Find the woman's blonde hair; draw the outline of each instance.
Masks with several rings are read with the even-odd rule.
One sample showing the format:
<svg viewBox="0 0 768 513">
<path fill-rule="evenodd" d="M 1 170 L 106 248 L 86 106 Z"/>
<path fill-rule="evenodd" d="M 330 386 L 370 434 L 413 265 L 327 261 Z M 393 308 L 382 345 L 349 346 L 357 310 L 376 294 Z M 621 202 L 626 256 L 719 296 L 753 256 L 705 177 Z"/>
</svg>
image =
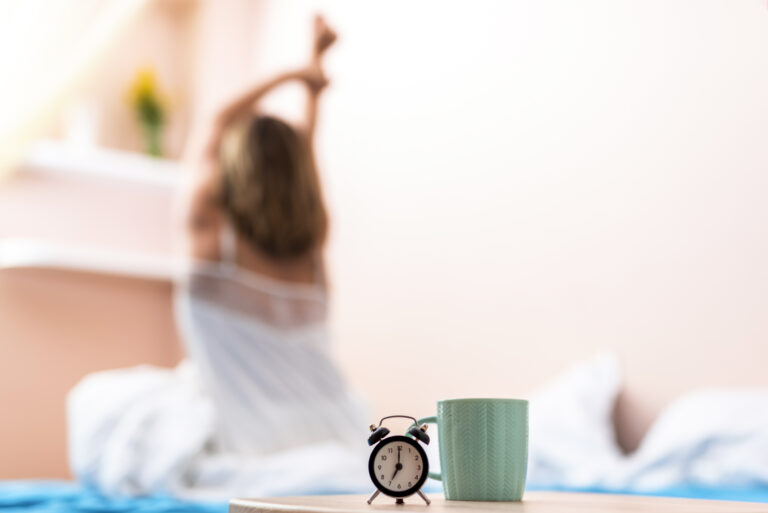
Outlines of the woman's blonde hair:
<svg viewBox="0 0 768 513">
<path fill-rule="evenodd" d="M 220 162 L 223 180 L 221 202 L 237 231 L 267 255 L 280 260 L 303 256 L 322 245 L 326 236 L 328 220 L 319 180 L 307 140 L 288 124 L 272 116 L 257 116 L 250 120 L 236 125 L 228 130 L 221 145 Z"/>
</svg>

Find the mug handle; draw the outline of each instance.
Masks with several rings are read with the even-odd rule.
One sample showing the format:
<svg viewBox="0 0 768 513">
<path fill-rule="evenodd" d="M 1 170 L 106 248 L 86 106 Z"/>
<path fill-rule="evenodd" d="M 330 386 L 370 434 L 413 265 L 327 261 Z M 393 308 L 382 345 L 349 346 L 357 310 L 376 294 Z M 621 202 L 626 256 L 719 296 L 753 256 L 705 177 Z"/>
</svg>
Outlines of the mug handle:
<svg viewBox="0 0 768 513">
<path fill-rule="evenodd" d="M 437 416 L 430 416 L 417 420 L 417 426 L 425 423 L 430 424 L 434 424 L 437 426 Z M 429 472 L 428 477 L 442 482 L 442 476 L 438 473 Z"/>
</svg>

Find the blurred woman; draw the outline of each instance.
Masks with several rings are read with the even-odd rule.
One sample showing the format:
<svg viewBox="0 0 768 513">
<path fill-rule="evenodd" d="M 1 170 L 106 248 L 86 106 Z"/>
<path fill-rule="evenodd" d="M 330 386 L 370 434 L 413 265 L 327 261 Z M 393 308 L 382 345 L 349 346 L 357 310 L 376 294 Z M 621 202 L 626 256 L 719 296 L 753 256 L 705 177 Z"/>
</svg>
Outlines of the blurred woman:
<svg viewBox="0 0 768 513">
<path fill-rule="evenodd" d="M 213 120 L 194 131 L 185 161 L 193 170 L 183 201 L 188 265 L 176 289 L 176 316 L 189 359 L 173 371 L 136 369 L 96 373 L 79 384 L 69 397 L 71 460 L 76 476 L 106 492 L 143 493 L 160 490 L 173 493 L 204 488 L 217 490 L 219 495 L 355 491 L 359 476 L 357 456 L 363 418 L 330 354 L 326 322 L 328 293 L 323 254 L 328 220 L 312 147 L 319 96 L 327 84 L 321 58 L 337 37 L 320 16 L 315 19 L 311 59 L 306 67 L 279 75 L 244 92 L 220 108 Z M 259 104 L 267 93 L 288 82 L 302 83 L 307 93 L 306 120 L 298 128 L 260 111 Z"/>
<path fill-rule="evenodd" d="M 345 386 L 326 353 L 328 344 L 325 322 L 327 299 L 326 276 L 323 254 L 328 220 L 312 146 L 320 94 L 327 85 L 321 58 L 337 37 L 320 16 L 315 21 L 311 60 L 305 67 L 279 75 L 253 87 L 228 102 L 193 141 L 187 159 L 196 172 L 186 209 L 188 250 L 196 263 L 188 283 L 179 289 L 177 311 L 190 354 L 199 369 L 219 411 L 221 444 L 240 453 L 261 454 L 318 440 L 343 437 L 351 420 L 344 396 Z M 258 103 L 265 95 L 289 81 L 302 84 L 308 93 L 305 124 L 295 127 L 278 118 L 261 113 Z"/>
</svg>

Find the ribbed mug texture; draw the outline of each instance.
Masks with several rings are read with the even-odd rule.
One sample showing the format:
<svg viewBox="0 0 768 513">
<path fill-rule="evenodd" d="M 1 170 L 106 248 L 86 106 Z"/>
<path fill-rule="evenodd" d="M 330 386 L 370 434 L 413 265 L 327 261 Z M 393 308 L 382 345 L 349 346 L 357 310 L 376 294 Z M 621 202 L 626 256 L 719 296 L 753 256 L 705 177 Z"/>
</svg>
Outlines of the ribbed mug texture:
<svg viewBox="0 0 768 513">
<path fill-rule="evenodd" d="M 437 413 L 441 470 L 446 500 L 490 501 L 520 501 L 524 492 L 528 452 L 528 402 L 523 400 L 503 399 L 463 399 L 439 401 Z"/>
</svg>

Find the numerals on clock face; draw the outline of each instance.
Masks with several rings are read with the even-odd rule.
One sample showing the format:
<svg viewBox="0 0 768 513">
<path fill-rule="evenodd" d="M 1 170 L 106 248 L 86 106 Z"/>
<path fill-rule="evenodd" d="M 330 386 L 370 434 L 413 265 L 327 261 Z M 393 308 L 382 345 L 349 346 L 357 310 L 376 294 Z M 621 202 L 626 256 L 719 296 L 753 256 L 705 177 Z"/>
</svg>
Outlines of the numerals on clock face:
<svg viewBox="0 0 768 513">
<path fill-rule="evenodd" d="M 395 440 L 389 441 L 385 439 L 381 444 L 373 461 L 373 471 L 378 482 L 385 488 L 397 493 L 404 492 L 413 488 L 418 484 L 425 472 L 425 467 L 423 459 L 417 448 L 406 442 Z"/>
</svg>

